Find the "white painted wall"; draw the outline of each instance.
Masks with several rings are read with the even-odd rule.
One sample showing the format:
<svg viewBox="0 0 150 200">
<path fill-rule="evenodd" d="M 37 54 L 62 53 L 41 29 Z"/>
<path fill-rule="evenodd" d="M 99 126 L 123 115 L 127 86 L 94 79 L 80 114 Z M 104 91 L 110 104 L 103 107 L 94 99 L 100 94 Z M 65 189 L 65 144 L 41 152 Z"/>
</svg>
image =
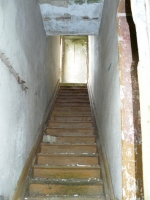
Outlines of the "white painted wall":
<svg viewBox="0 0 150 200">
<path fill-rule="evenodd" d="M 105 0 L 101 23 L 100 32 L 98 36 L 89 36 L 89 51 L 90 56 L 89 77 L 89 84 L 91 88 L 93 94 L 93 98 L 95 105 L 95 113 L 98 127 L 101 138 L 101 143 L 105 151 L 107 159 L 112 182 L 115 197 L 120 200 L 122 199 L 122 182 L 121 143 L 121 124 L 120 101 L 119 74 L 118 57 L 118 42 L 117 23 L 116 16 L 118 4 L 119 1 Z"/>
<path fill-rule="evenodd" d="M 13 194 L 25 163 L 31 150 L 34 145 L 39 134 L 38 130 L 41 123 L 48 104 L 51 98 L 59 77 L 59 70 L 60 58 L 59 53 L 60 41 L 60 37 L 51 37 L 46 39 L 46 36 L 40 12 L 39 6 L 36 0 L 13 0 L 9 1 L 3 0 L 0 3 L 0 51 L 4 53 L 3 56 L 8 58 L 9 62 L 22 79 L 26 82 L 25 84 L 28 88 L 26 92 L 22 90 L 21 86 L 0 58 L 0 196 L 2 195 L 6 199 L 12 199 Z"/>
</svg>

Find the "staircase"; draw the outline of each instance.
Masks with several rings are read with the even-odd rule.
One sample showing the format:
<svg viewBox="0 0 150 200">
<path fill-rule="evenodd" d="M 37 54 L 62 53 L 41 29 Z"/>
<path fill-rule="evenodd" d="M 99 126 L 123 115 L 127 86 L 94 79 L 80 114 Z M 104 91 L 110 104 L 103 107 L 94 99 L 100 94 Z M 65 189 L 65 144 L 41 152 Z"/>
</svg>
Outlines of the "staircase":
<svg viewBox="0 0 150 200">
<path fill-rule="evenodd" d="M 103 183 L 101 179 L 101 171 L 99 159 L 97 151 L 97 146 L 95 142 L 94 128 L 93 126 L 88 93 L 86 86 L 60 86 L 56 101 L 46 130 L 46 133 L 50 139 L 50 143 L 41 143 L 41 150 L 37 157 L 33 171 L 33 177 L 30 181 L 29 186 L 29 196 L 24 199 L 41 200 L 46 200 L 50 199 L 55 200 L 70 200 L 74 199 L 79 200 L 83 199 L 104 200 Z"/>
</svg>

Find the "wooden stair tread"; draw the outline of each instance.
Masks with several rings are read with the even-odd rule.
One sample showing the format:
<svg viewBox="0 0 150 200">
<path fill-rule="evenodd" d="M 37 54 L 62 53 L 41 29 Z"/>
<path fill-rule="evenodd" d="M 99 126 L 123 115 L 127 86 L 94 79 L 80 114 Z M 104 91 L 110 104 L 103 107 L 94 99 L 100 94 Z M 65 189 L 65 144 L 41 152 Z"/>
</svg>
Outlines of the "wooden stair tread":
<svg viewBox="0 0 150 200">
<path fill-rule="evenodd" d="M 80 178 L 76 179 L 55 179 L 39 178 L 32 178 L 30 181 L 30 183 L 40 183 L 47 184 L 51 183 L 56 184 L 56 183 L 61 184 L 78 184 L 76 185 L 89 184 L 87 185 L 92 184 L 103 184 L 102 180 L 99 178 L 94 178 L 78 179 Z"/>
<path fill-rule="evenodd" d="M 63 195 L 65 196 L 55 196 L 51 195 L 50 197 L 46 196 L 42 197 L 44 196 L 38 197 L 25 197 L 24 200 L 105 200 L 105 199 L 104 195 L 94 196 L 84 196 L 86 195 L 82 196 L 76 196 L 78 195 L 73 196 L 69 195 L 70 196 Z"/>
<path fill-rule="evenodd" d="M 70 128 L 47 128 L 46 131 L 46 133 L 51 135 L 52 136 L 63 136 L 61 135 L 66 136 L 93 136 L 94 134 L 94 128 L 82 129 L 77 128 L 79 129 L 72 128 L 68 129 Z"/>
<path fill-rule="evenodd" d="M 34 184 L 30 184 L 29 190 L 29 194 L 32 196 L 37 195 L 42 195 L 44 196 L 48 194 L 51 195 L 76 195 L 74 194 L 81 195 L 93 195 L 97 196 L 98 195 L 103 194 L 103 185 L 99 183 L 95 184 L 87 185 L 76 185 L 70 184 L 70 185 L 52 184 L 46 184 L 32 183 Z"/>
<path fill-rule="evenodd" d="M 77 165 L 79 166 L 70 165 L 72 166 L 68 165 L 69 166 L 63 165 L 65 166 L 59 165 L 47 165 L 49 164 L 43 165 L 39 165 L 35 164 L 34 167 L 33 173 L 34 177 L 45 178 L 52 178 L 69 179 L 73 179 L 73 178 L 77 179 L 82 178 L 80 179 L 89 178 L 100 178 L 101 176 L 101 169 L 99 165 Z"/>
<path fill-rule="evenodd" d="M 88 165 L 80 166 L 82 165 L 76 166 L 66 166 L 54 165 L 56 166 L 52 165 L 45 165 L 35 164 L 34 167 L 36 169 L 64 169 L 62 170 L 66 169 L 70 169 L 74 170 L 79 169 L 83 170 L 88 169 L 90 170 L 95 169 L 101 169 L 100 165 Z"/>
<path fill-rule="evenodd" d="M 63 102 L 59 102 L 61 103 L 56 103 L 55 106 L 64 106 L 65 107 L 69 106 L 76 107 L 74 106 L 82 107 L 86 106 L 84 107 L 89 106 L 90 106 L 90 103 L 88 102 L 83 103 L 85 102 L 81 103 L 83 102 L 78 103 L 75 103 L 71 102 L 73 103 L 67 102 L 69 103 L 65 102 L 67 103 Z"/>
<path fill-rule="evenodd" d="M 54 136 L 55 138 L 55 142 L 51 143 L 54 144 L 58 144 L 56 145 L 63 144 L 71 144 L 69 145 L 74 144 L 78 145 L 83 144 L 89 145 L 92 144 L 96 144 L 95 142 L 95 138 L 94 134 L 93 136 L 65 136 L 61 135 L 63 136 Z M 48 143 L 40 143 L 43 144 L 50 144 Z"/>
<path fill-rule="evenodd" d="M 72 128 L 70 129 L 75 128 L 82 128 L 83 129 L 92 128 L 93 126 L 92 122 L 60 122 L 54 121 L 56 122 L 49 121 L 48 123 L 48 127 L 55 128 Z"/>
<path fill-rule="evenodd" d="M 61 147 L 66 146 L 70 147 L 75 146 L 88 147 L 94 147 L 92 146 L 96 147 L 97 146 L 96 143 L 92 144 L 54 144 L 44 143 L 45 142 L 41 143 L 41 145 L 46 146 L 63 146 Z"/>
<path fill-rule="evenodd" d="M 99 165 L 99 160 L 97 155 L 90 155 L 88 156 L 76 154 L 38 154 L 37 159 L 37 164 L 41 164 L 56 165 L 65 166 L 69 165 L 69 166 L 73 165 L 77 166 L 79 165 L 83 166 L 92 165 Z"/>
<path fill-rule="evenodd" d="M 84 155 L 82 154 L 96 154 L 97 152 L 97 145 L 95 144 L 56 144 L 42 143 L 41 146 L 41 152 L 44 153 L 69 153 L 67 154 L 71 153 Z"/>
<path fill-rule="evenodd" d="M 80 153 L 81 154 L 77 153 L 39 153 L 38 156 L 54 157 L 98 157 L 98 154 L 96 153 L 90 153 L 92 154 L 88 153 L 82 153 L 84 154 Z"/>
</svg>

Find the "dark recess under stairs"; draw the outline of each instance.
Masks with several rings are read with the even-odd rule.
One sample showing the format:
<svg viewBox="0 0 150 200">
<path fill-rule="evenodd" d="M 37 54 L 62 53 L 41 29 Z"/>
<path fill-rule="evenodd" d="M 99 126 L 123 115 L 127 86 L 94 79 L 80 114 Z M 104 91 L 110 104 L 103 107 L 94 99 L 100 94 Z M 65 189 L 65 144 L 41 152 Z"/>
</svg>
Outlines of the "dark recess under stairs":
<svg viewBox="0 0 150 200">
<path fill-rule="evenodd" d="M 33 171 L 33 176 L 30 181 L 28 195 L 30 195 L 24 199 L 41 200 L 70 200 L 75 199 L 79 200 L 83 199 L 104 200 L 104 193 L 103 182 L 101 178 L 101 170 L 94 131 L 87 86 L 72 86 L 60 86 L 56 100 L 46 130 L 46 134 L 52 136 L 51 138 L 54 139 L 52 143 L 41 143 L 41 149 L 37 156 Z"/>
</svg>

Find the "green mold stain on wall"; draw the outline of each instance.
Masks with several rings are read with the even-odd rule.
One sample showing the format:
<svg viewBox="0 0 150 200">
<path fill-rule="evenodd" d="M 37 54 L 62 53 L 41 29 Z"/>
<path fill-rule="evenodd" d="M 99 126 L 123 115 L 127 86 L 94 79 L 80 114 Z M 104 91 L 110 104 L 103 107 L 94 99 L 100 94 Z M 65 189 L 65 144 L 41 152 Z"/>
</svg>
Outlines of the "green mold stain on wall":
<svg viewBox="0 0 150 200">
<path fill-rule="evenodd" d="M 89 4 L 94 3 L 99 3 L 104 1 L 102 0 L 87 0 L 88 5 Z"/>
</svg>

